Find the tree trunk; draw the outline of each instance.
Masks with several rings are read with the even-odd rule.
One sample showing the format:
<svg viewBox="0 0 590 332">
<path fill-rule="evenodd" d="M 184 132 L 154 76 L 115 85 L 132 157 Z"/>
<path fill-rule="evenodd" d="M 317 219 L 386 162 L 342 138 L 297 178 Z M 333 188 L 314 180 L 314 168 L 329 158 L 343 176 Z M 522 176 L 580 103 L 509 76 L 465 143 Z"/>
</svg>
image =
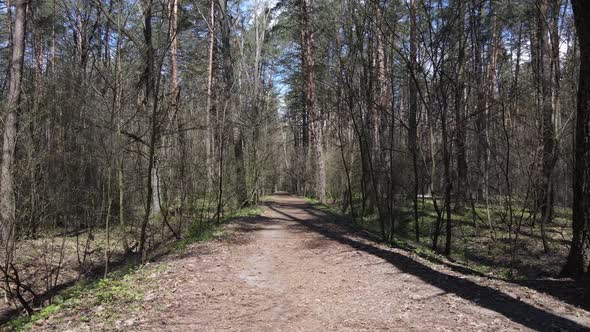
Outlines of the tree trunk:
<svg viewBox="0 0 590 332">
<path fill-rule="evenodd" d="M 486 163 L 488 152 L 485 131 L 487 127 L 486 110 L 486 96 L 484 82 L 483 54 L 484 47 L 483 42 L 481 16 L 483 1 L 472 0 L 471 5 L 471 15 L 473 54 L 473 71 L 475 72 L 476 98 L 476 106 L 475 127 L 477 135 L 476 154 L 476 175 L 472 181 L 472 189 L 475 197 L 471 200 L 481 200 L 486 190 L 485 175 L 487 167 Z"/>
<path fill-rule="evenodd" d="M 230 13 L 228 13 L 228 0 L 219 0 L 221 35 L 223 71 L 223 102 L 224 114 L 232 114 L 236 120 L 232 132 L 235 164 L 235 176 L 237 208 L 240 208 L 247 203 L 247 193 L 244 166 L 243 137 L 242 131 L 234 109 L 233 110 L 232 91 L 234 80 L 234 69 L 231 51 L 231 36 Z"/>
<path fill-rule="evenodd" d="M 452 183 L 450 171 L 450 158 L 451 158 L 449 149 L 447 121 L 447 107 L 445 104 L 441 112 L 441 122 L 442 136 L 443 154 L 444 198 L 446 217 L 446 232 L 444 253 L 448 256 L 451 254 L 452 238 L 452 225 L 451 202 L 451 197 Z"/>
<path fill-rule="evenodd" d="M 457 151 L 457 188 L 455 188 L 458 209 L 463 209 L 466 200 L 467 176 L 467 166 L 465 140 L 466 130 L 464 92 L 465 86 L 464 77 L 465 41 L 464 21 L 465 13 L 463 1 L 460 0 L 455 3 L 458 12 L 457 17 L 458 21 L 456 29 L 457 56 L 457 60 L 455 80 L 454 108 L 456 124 L 456 132 L 455 136 Z"/>
<path fill-rule="evenodd" d="M 8 248 L 14 235 L 16 209 L 14 187 L 15 180 L 14 171 L 15 155 L 17 135 L 17 121 L 18 109 L 20 100 L 25 44 L 26 12 L 27 0 L 15 0 L 15 11 L 10 72 L 9 89 L 7 101 L 7 109 L 4 119 L 4 127 L 2 153 L 2 160 L 0 164 L 0 197 L 1 239 Z"/>
<path fill-rule="evenodd" d="M 177 217 L 178 223 L 178 235 L 181 236 L 183 231 L 183 226 L 184 212 L 186 204 L 187 193 L 186 174 L 187 156 L 186 135 L 184 127 L 187 120 L 181 112 L 180 106 L 180 89 L 178 77 L 178 0 L 170 0 L 169 5 L 170 35 L 171 47 L 170 45 L 171 76 L 171 82 L 172 98 L 171 105 L 175 112 L 176 126 L 178 131 L 177 138 L 179 153 L 179 171 L 180 187 L 178 201 L 179 204 Z"/>
<path fill-rule="evenodd" d="M 311 0 L 300 0 L 300 13 L 301 17 L 303 64 L 305 87 L 305 111 L 307 114 L 310 122 L 311 146 L 313 153 L 313 157 L 312 161 L 315 167 L 314 171 L 315 175 L 316 183 L 315 193 L 319 201 L 325 203 L 326 185 L 326 173 L 323 146 L 323 139 L 322 126 L 323 120 L 317 105 L 316 86 L 315 87 L 314 33 L 311 24 Z"/>
<path fill-rule="evenodd" d="M 208 67 L 207 95 L 206 110 L 207 113 L 206 118 L 207 125 L 206 142 L 206 156 L 207 192 L 208 192 L 212 189 L 214 164 L 214 151 L 217 122 L 213 120 L 216 119 L 216 114 L 215 103 L 213 102 L 215 90 L 215 64 L 216 36 L 215 4 L 217 0 L 210 0 L 209 36 Z"/>
<path fill-rule="evenodd" d="M 155 91 L 154 62 L 155 61 L 153 44 L 152 39 L 152 0 L 144 0 L 143 16 L 144 22 L 144 36 L 145 44 L 144 57 L 145 67 L 142 76 L 145 92 L 143 103 L 146 110 L 151 108 L 150 120 L 150 124 L 148 152 L 148 167 L 146 179 L 146 189 L 147 189 L 144 215 L 142 220 L 140 237 L 139 250 L 142 262 L 146 263 L 147 255 L 146 239 L 147 233 L 147 227 L 151 215 L 154 190 L 152 181 L 155 169 L 155 159 L 158 124 L 158 97 Z"/>
<path fill-rule="evenodd" d="M 572 0 L 576 28 L 580 49 L 580 66 L 577 99 L 577 114 L 574 149 L 575 153 L 574 173 L 573 204 L 573 238 L 566 264 L 562 272 L 562 276 L 573 277 L 577 279 L 585 279 L 590 277 L 590 2 L 583 0 Z"/>
<path fill-rule="evenodd" d="M 547 253 L 549 249 L 546 237 L 545 230 L 546 225 L 551 222 L 553 207 L 553 171 L 556 159 L 555 152 L 555 131 L 553 119 L 554 114 L 552 99 L 553 85 L 552 71 L 550 59 L 550 52 L 547 34 L 547 30 L 548 5 L 547 0 L 538 0 L 536 5 L 537 11 L 537 55 L 538 59 L 537 68 L 537 76 L 540 86 L 541 127 L 542 145 L 541 186 L 538 198 L 538 205 L 541 212 L 541 233 L 544 250 Z"/>
<path fill-rule="evenodd" d="M 420 240 L 419 218 L 418 209 L 418 199 L 419 185 L 418 162 L 417 139 L 417 124 L 418 102 L 416 69 L 417 63 L 417 43 L 416 0 L 410 0 L 410 73 L 409 102 L 410 102 L 409 109 L 409 147 L 412 159 L 413 179 L 413 191 L 412 195 L 415 229 L 415 238 L 418 243 Z"/>
</svg>

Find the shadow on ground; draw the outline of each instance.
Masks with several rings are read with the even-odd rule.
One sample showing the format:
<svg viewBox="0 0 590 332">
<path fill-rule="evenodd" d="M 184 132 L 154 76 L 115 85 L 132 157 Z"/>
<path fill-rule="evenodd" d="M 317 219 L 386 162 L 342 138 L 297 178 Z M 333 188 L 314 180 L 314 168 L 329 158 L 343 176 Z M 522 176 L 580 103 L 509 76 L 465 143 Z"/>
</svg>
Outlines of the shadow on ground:
<svg viewBox="0 0 590 332">
<path fill-rule="evenodd" d="M 317 209 L 311 204 L 283 203 L 267 203 L 268 208 L 282 216 L 287 220 L 296 222 L 300 224 L 291 230 L 296 231 L 311 231 L 316 232 L 330 239 L 355 249 L 360 250 L 385 260 L 403 272 L 412 274 L 447 293 L 452 293 L 479 306 L 496 312 L 519 324 L 538 331 L 548 331 L 563 330 L 576 331 L 589 330 L 589 328 L 574 321 L 543 310 L 516 299 L 500 291 L 457 276 L 448 275 L 435 270 L 407 256 L 394 251 L 381 248 L 374 243 L 379 240 L 374 236 L 365 232 L 360 232 L 349 224 L 343 223 L 333 215 Z M 310 215 L 312 219 L 301 219 L 289 213 L 293 209 L 302 209 Z M 577 306 L 584 301 L 578 293 Z M 338 224 L 333 221 L 340 221 Z M 568 284 L 561 284 L 562 287 Z"/>
<path fill-rule="evenodd" d="M 579 282 L 569 279 L 535 278 L 513 280 L 489 275 L 459 264 L 452 263 L 448 261 L 444 261 L 432 255 L 422 254 L 416 252 L 412 253 L 431 262 L 443 265 L 455 272 L 463 274 L 504 281 L 516 285 L 523 286 L 554 297 L 564 302 L 584 309 L 590 312 L 590 288 Z M 331 213 L 327 211 L 318 210 L 314 205 L 309 204 L 305 204 L 298 207 L 313 215 L 320 220 L 328 221 L 338 224 L 346 229 L 348 233 L 354 232 L 355 236 L 368 240 L 376 242 L 382 242 L 378 236 L 366 232 L 347 219 Z M 480 256 L 471 258 L 485 265 L 492 266 L 498 263 L 495 261 L 486 261 Z M 407 251 L 411 251 L 417 248 L 407 245 L 405 246 L 396 246 L 396 248 Z"/>
</svg>

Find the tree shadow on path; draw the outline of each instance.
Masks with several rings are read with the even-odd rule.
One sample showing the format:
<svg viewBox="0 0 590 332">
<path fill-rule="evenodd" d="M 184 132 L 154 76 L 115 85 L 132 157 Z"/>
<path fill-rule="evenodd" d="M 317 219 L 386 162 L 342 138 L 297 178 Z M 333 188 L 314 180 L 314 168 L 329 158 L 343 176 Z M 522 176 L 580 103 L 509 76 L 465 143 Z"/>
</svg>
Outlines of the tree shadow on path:
<svg viewBox="0 0 590 332">
<path fill-rule="evenodd" d="M 451 259 L 443 260 L 435 256 L 417 252 L 411 253 L 435 264 L 442 265 L 455 272 L 462 274 L 496 280 L 502 281 L 511 284 L 529 288 L 556 298 L 565 303 L 590 311 L 590 288 L 583 283 L 570 279 L 539 278 L 523 279 L 508 279 L 496 276 L 492 276 L 462 265 L 456 262 Z M 321 220 L 326 220 L 341 225 L 348 229 L 348 233 L 356 231 L 355 236 L 379 243 L 383 243 L 380 237 L 368 232 L 363 227 L 353 224 L 351 220 L 328 211 L 318 209 L 315 205 L 306 204 L 301 206 L 305 211 L 315 216 Z M 417 248 L 408 244 L 396 244 L 392 246 L 405 251 L 413 251 Z M 483 262 L 481 256 L 476 259 L 485 265 L 494 266 L 495 261 L 489 261 Z"/>
<path fill-rule="evenodd" d="M 351 229 L 345 226 L 328 222 L 329 216 L 319 217 L 323 214 L 308 204 L 286 203 L 273 203 L 267 205 L 271 210 L 299 224 L 332 240 L 383 259 L 402 271 L 411 274 L 428 283 L 446 292 L 451 293 L 470 301 L 475 305 L 494 311 L 519 324 L 538 331 L 554 331 L 558 330 L 579 331 L 590 331 L 590 327 L 582 325 L 574 321 L 543 310 L 514 298 L 498 290 L 456 276 L 444 274 L 429 267 L 411 258 L 391 250 L 384 249 L 370 243 L 366 243 L 358 239 L 350 238 L 346 235 L 352 235 Z M 298 211 L 304 212 L 306 217 L 297 217 Z M 353 235 L 358 237 L 357 232 Z"/>
</svg>

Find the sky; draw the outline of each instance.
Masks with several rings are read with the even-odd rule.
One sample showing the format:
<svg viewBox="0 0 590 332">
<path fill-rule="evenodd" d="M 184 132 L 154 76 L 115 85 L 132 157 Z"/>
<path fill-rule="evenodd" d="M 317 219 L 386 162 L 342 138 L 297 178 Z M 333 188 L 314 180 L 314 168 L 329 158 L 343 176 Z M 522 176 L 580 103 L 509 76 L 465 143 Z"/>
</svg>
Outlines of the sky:
<svg viewBox="0 0 590 332">
<path fill-rule="evenodd" d="M 245 0 L 240 3 L 239 7 L 241 12 L 251 14 L 246 23 L 250 26 L 254 24 L 254 13 L 262 13 L 265 8 L 272 8 L 276 6 L 279 0 Z M 283 75 L 275 71 L 273 78 L 274 88 L 278 99 L 279 113 L 283 113 L 286 107 L 285 96 L 288 91 L 289 87 L 285 82 Z M 270 27 L 276 24 L 277 17 L 280 13 L 278 12 L 270 18 Z"/>
</svg>

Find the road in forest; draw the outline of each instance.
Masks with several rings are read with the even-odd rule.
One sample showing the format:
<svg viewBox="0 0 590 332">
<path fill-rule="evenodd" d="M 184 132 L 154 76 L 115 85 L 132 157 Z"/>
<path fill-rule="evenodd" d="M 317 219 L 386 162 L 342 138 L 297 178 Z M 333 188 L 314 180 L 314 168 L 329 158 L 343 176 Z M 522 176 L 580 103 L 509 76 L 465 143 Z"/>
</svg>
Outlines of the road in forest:
<svg viewBox="0 0 590 332">
<path fill-rule="evenodd" d="M 186 255 L 168 263 L 166 272 L 161 273 L 159 285 L 146 293 L 140 314 L 116 324 L 124 329 L 189 331 L 214 330 L 274 331 L 295 330 L 318 331 L 369 330 L 448 330 L 459 331 L 538 330 L 584 330 L 590 326 L 590 313 L 528 288 L 489 278 L 461 274 L 444 265 L 429 263 L 401 249 L 393 249 L 372 240 L 368 234 L 334 223 L 330 216 L 297 197 L 286 195 L 275 195 L 267 205 L 262 216 L 229 225 L 236 236 L 229 240 L 198 245 Z"/>
</svg>

